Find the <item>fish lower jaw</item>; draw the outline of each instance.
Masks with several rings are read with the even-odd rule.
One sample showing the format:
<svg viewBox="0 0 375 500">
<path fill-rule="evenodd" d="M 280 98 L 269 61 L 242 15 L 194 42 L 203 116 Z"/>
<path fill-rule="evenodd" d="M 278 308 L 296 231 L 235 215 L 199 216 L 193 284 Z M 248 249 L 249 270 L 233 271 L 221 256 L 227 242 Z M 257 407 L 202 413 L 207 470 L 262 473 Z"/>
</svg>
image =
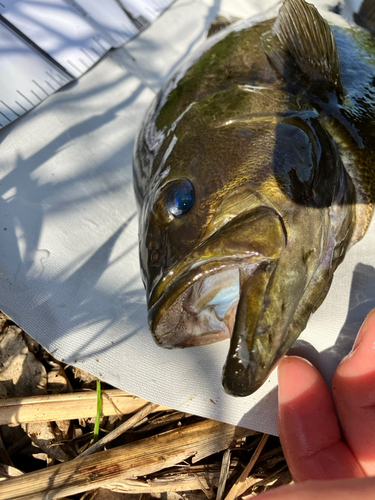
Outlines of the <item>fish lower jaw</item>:
<svg viewBox="0 0 375 500">
<path fill-rule="evenodd" d="M 201 279 L 182 292 L 161 318 L 153 331 L 154 338 L 159 345 L 166 348 L 181 347 L 187 347 L 208 344 L 226 339 L 231 336 L 234 326 L 240 294 L 240 265 L 207 276 Z M 256 263 L 246 267 L 255 267 Z"/>
</svg>

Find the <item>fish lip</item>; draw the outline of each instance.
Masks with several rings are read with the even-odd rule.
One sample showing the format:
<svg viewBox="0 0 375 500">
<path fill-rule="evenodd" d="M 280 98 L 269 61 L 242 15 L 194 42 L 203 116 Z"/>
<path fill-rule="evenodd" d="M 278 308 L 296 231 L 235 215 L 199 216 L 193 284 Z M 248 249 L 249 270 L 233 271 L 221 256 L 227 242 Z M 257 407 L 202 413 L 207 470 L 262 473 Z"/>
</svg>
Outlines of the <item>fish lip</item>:
<svg viewBox="0 0 375 500">
<path fill-rule="evenodd" d="M 257 391 L 265 382 L 275 367 L 277 360 L 279 356 L 272 356 L 264 367 L 255 366 L 251 363 L 242 360 L 228 354 L 227 358 L 222 371 L 222 385 L 226 393 L 236 397 L 246 397 Z M 235 369 L 239 374 L 235 377 L 227 377 L 227 369 L 229 363 L 232 370 Z"/>
<path fill-rule="evenodd" d="M 224 375 L 225 368 L 225 364 L 223 368 L 222 383 L 223 387 L 226 393 L 232 396 L 243 398 L 249 396 L 258 390 L 264 383 L 267 378 L 267 376 L 256 382 L 250 386 L 242 383 L 243 379 L 247 378 L 248 379 L 253 378 L 254 372 L 247 367 L 239 366 L 239 370 L 243 372 L 242 377 L 238 377 L 242 380 L 240 381 L 236 383 L 229 384 L 227 380 Z"/>
</svg>

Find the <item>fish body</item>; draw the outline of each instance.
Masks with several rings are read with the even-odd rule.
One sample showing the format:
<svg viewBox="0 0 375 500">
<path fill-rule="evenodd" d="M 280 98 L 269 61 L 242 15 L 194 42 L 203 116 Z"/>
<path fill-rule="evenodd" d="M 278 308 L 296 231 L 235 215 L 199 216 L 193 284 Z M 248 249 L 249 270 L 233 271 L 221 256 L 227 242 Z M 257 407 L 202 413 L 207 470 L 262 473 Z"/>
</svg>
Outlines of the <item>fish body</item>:
<svg viewBox="0 0 375 500">
<path fill-rule="evenodd" d="M 240 29 L 236 26 L 219 35 L 181 67 L 159 93 L 144 121 L 135 149 L 134 182 L 139 214 L 139 238 L 141 270 L 147 296 L 149 325 L 157 344 L 169 348 L 204 344 L 230 337 L 230 347 L 223 373 L 223 386 L 231 395 L 246 396 L 259 388 L 277 362 L 294 342 L 327 294 L 334 272 L 350 247 L 364 236 L 372 215 L 375 190 L 375 42 L 371 34 L 372 19 L 365 7 L 358 14 L 366 28 L 345 29 L 328 25 L 313 6 L 301 0 L 285 0 L 277 18 Z"/>
</svg>

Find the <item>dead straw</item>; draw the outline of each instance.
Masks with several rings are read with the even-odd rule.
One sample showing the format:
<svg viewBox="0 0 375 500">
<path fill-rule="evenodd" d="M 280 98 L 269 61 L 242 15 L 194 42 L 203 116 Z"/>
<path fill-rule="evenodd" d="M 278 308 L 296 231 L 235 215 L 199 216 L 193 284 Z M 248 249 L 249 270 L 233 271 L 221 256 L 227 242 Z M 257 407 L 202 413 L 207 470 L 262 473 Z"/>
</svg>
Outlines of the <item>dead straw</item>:
<svg viewBox="0 0 375 500">
<path fill-rule="evenodd" d="M 89 448 L 82 453 L 81 453 L 80 457 L 88 456 L 100 450 L 107 444 L 115 439 L 128 430 L 150 413 L 155 410 L 160 406 L 154 403 L 148 403 L 138 412 L 127 420 L 101 439 L 99 440 Z"/>
<path fill-rule="evenodd" d="M 247 481 L 249 475 L 251 471 L 259 457 L 268 439 L 269 435 L 267 434 L 263 434 L 262 438 L 258 445 L 247 466 L 246 466 L 234 485 L 232 487 L 229 492 L 225 498 L 225 500 L 234 500 L 243 493 L 253 484 L 257 482 L 261 481 L 261 479 L 255 478 L 251 478 L 251 480 Z"/>
</svg>

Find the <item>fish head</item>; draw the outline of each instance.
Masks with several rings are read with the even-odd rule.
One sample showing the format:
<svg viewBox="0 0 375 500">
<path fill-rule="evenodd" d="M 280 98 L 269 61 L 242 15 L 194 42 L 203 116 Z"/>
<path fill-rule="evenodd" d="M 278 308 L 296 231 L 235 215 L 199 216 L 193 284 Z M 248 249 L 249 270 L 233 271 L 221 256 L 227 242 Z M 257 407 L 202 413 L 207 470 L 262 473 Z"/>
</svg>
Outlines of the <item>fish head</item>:
<svg viewBox="0 0 375 500">
<path fill-rule="evenodd" d="M 157 343 L 166 348 L 194 346 L 231 338 L 230 348 L 223 374 L 223 384 L 228 393 L 241 396 L 250 394 L 260 387 L 277 361 L 294 341 L 304 327 L 313 306 L 323 294 L 331 275 L 332 255 L 335 245 L 329 239 L 332 234 L 329 211 L 336 189 L 340 160 L 332 140 L 308 107 L 279 112 L 221 115 L 217 107 L 206 109 L 204 102 L 190 108 L 176 125 L 167 133 L 154 161 L 152 180 L 145 195 L 140 215 L 140 250 L 142 274 L 147 293 L 149 326 Z M 315 280 L 315 286 L 307 293 L 308 286 Z"/>
<path fill-rule="evenodd" d="M 339 149 L 345 153 L 345 133 L 334 138 L 328 132 L 333 122 L 346 123 L 341 114 L 344 97 L 335 39 L 328 25 L 313 6 L 301 0 L 285 0 L 277 18 L 240 31 L 235 30 L 179 70 L 160 94 L 145 123 L 136 147 L 135 166 L 136 190 L 140 206 L 140 249 L 142 273 L 147 293 L 149 326 L 157 343 L 168 348 L 205 344 L 230 337 L 230 346 L 223 372 L 222 384 L 228 393 L 239 396 L 249 395 L 260 387 L 276 364 L 304 329 L 311 314 L 318 308 L 328 291 L 335 270 L 350 245 L 356 222 L 356 191 L 340 157 Z"/>
</svg>

